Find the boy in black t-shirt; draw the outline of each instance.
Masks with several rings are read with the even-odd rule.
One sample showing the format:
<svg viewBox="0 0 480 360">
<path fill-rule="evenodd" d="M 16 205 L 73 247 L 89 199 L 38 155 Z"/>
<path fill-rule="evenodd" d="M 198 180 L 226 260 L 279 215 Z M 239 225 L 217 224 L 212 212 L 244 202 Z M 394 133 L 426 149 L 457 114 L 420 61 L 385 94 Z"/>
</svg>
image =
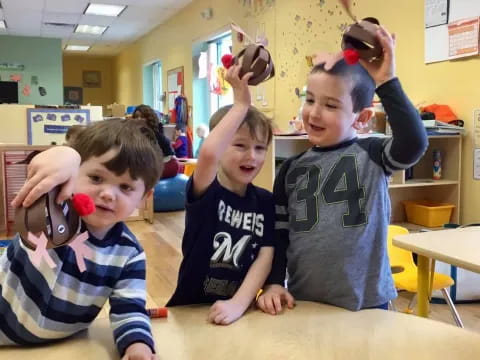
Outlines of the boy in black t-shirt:
<svg viewBox="0 0 480 360">
<path fill-rule="evenodd" d="M 233 65 L 227 72 L 226 79 L 232 86 L 234 94 L 234 105 L 219 109 L 211 118 L 210 125 L 213 130 L 206 139 L 201 149 L 196 169 L 187 186 L 186 226 L 182 244 L 183 259 L 180 268 L 177 287 L 167 306 L 201 303 L 213 303 L 208 316 L 210 323 L 227 325 L 238 319 L 251 304 L 270 271 L 273 254 L 274 208 L 272 193 L 250 184 L 263 166 L 268 146 L 272 138 L 272 130 L 270 121 L 256 109 L 250 106 L 251 101 L 247 80 L 253 75 L 250 72 L 239 79 L 240 65 Z"/>
</svg>

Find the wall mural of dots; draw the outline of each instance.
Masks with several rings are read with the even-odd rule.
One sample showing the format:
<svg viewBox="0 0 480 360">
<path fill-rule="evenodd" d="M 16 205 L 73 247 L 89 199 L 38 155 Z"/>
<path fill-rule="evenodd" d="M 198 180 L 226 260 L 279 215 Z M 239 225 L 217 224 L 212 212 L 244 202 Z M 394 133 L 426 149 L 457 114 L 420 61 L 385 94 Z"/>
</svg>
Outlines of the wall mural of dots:
<svg viewBox="0 0 480 360">
<path fill-rule="evenodd" d="M 267 11 L 273 7 L 275 6 L 275 0 L 238 0 L 238 1 L 246 10 L 246 14 L 245 12 L 244 17 L 255 17 Z"/>
<path fill-rule="evenodd" d="M 297 113 L 300 100 L 294 93 L 295 88 L 302 89 L 305 84 L 309 69 L 306 58 L 320 51 L 335 52 L 340 50 L 341 36 L 351 21 L 337 0 L 304 0 L 302 6 L 296 8 L 292 11 L 292 7 L 277 2 L 275 13 L 277 24 L 285 23 L 285 29 L 280 27 L 277 31 L 275 40 L 276 46 L 276 65 L 278 69 L 278 77 L 276 81 L 276 114 L 289 119 Z M 351 5 L 355 14 L 356 2 Z M 279 124 L 283 125 L 283 119 Z"/>
</svg>

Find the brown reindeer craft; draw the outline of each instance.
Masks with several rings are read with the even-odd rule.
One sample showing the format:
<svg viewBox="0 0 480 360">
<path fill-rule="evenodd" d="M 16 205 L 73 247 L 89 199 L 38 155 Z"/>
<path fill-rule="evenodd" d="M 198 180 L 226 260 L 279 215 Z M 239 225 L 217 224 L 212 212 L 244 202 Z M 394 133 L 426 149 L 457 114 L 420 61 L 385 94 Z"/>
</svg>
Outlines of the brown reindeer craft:
<svg viewBox="0 0 480 360">
<path fill-rule="evenodd" d="M 350 25 L 342 36 L 342 47 L 345 60 L 348 64 L 355 64 L 360 59 L 372 61 L 382 56 L 382 48 L 377 38 L 376 33 L 378 26 L 378 21 L 373 18 L 367 18 L 359 22 L 351 25 Z"/>
<path fill-rule="evenodd" d="M 257 44 L 251 44 L 241 51 L 234 57 L 230 54 L 223 55 L 221 60 L 224 67 L 228 69 L 233 63 L 241 63 L 241 69 L 239 75 L 241 79 L 245 73 L 253 72 L 253 76 L 249 79 L 248 84 L 254 86 L 275 76 L 275 71 L 273 61 L 270 54 L 263 45 Z"/>
<path fill-rule="evenodd" d="M 18 208 L 15 214 L 15 224 L 21 240 L 26 246 L 34 251 L 32 258 L 32 262 L 35 266 L 39 267 L 43 258 L 52 269 L 56 266 L 46 250 L 57 247 L 68 245 L 74 250 L 78 266 L 81 272 L 86 270 L 84 258 L 90 256 L 92 252 L 90 248 L 83 243 L 88 239 L 88 232 L 80 233 L 81 225 L 80 218 L 94 212 L 95 206 L 92 200 L 88 195 L 82 194 L 76 194 L 72 199 L 65 201 L 62 205 L 57 204 L 55 200 L 59 191 L 58 187 L 41 196 L 28 208 L 24 207 Z"/>
<path fill-rule="evenodd" d="M 381 45 L 378 40 L 376 34 L 378 28 L 379 22 L 376 18 L 370 17 L 364 19 L 358 22 L 353 14 L 352 14 L 350 6 L 350 0 L 340 0 L 347 13 L 352 19 L 354 23 L 348 26 L 342 37 L 342 43 L 343 57 L 348 64 L 356 64 L 360 58 L 367 61 L 372 61 L 381 57 L 383 51 Z"/>
</svg>

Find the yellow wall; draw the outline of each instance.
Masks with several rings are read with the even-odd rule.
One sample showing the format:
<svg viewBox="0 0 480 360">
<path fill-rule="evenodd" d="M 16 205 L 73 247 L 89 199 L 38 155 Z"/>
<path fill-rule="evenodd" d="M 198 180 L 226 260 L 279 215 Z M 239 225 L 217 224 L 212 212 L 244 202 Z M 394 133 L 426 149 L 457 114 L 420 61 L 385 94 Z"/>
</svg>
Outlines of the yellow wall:
<svg viewBox="0 0 480 360">
<path fill-rule="evenodd" d="M 165 79 L 166 70 L 183 65 L 185 69 L 185 90 L 187 98 L 191 99 L 192 68 L 191 51 L 192 43 L 215 32 L 232 19 L 250 32 L 259 24 L 265 23 L 271 51 L 276 65 L 276 77 L 267 84 L 267 98 L 270 106 L 274 106 L 275 122 L 285 130 L 289 119 L 296 115 L 300 103 L 293 92 L 296 87 L 301 88 L 305 83 L 307 68 L 304 57 L 318 50 L 338 51 L 340 45 L 341 29 L 349 20 L 336 0 L 299 0 L 277 0 L 274 7 L 261 11 L 244 7 L 241 0 L 220 1 L 206 0 L 196 0 L 165 24 L 160 26 L 128 48 L 115 61 L 117 81 L 114 98 L 118 103 L 133 104 L 142 102 L 142 65 L 153 60 L 162 60 Z M 462 222 L 480 221 L 480 182 L 473 180 L 472 155 L 472 110 L 479 106 L 480 89 L 477 85 L 477 77 L 480 61 L 478 57 L 461 60 L 424 65 L 424 1 L 418 0 L 397 1 L 393 7 L 391 1 L 379 0 L 363 0 L 355 2 L 354 12 L 358 17 L 375 16 L 390 30 L 397 34 L 397 72 L 407 93 L 414 103 L 448 103 L 461 119 L 465 120 L 467 130 L 463 150 L 462 197 Z M 214 17 L 210 20 L 202 20 L 199 12 L 206 7 L 214 7 Z"/>
<path fill-rule="evenodd" d="M 99 57 L 75 55 L 63 55 L 63 82 L 64 86 L 83 87 L 83 104 L 102 105 L 112 104 L 114 101 L 113 79 L 114 69 L 114 57 Z M 101 88 L 84 88 L 82 82 L 82 72 L 85 70 L 101 71 Z"/>
<path fill-rule="evenodd" d="M 163 88 L 167 89 L 166 78 L 167 71 L 184 65 L 185 79 L 185 94 L 189 101 L 192 97 L 192 46 L 195 42 L 206 41 L 211 35 L 219 32 L 227 26 L 231 19 L 247 30 L 254 25 L 254 21 L 261 21 L 265 23 L 269 32 L 273 34 L 275 21 L 273 17 L 274 13 L 273 9 L 265 6 L 265 10 L 250 10 L 242 6 L 240 1 L 232 0 L 226 1 L 196 0 L 166 23 L 161 25 L 121 53 L 116 59 L 116 86 L 115 99 L 118 103 L 129 104 L 137 104 L 142 102 L 142 69 L 143 65 L 159 60 L 162 64 L 163 74 Z M 209 20 L 203 19 L 200 14 L 202 10 L 208 7 L 213 7 L 213 18 Z M 274 49 L 273 40 L 269 46 L 273 55 Z M 268 86 L 268 92 L 273 88 L 273 84 Z M 234 38 L 234 47 L 239 47 Z"/>
</svg>

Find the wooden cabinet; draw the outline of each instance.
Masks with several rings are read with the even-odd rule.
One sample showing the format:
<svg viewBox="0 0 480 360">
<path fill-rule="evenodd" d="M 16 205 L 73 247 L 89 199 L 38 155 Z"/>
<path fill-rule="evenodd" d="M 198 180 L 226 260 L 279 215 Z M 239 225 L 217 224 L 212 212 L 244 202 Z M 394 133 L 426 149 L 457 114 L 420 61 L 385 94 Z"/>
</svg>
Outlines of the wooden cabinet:
<svg viewBox="0 0 480 360">
<path fill-rule="evenodd" d="M 392 222 L 401 224 L 414 231 L 424 227 L 406 223 L 406 217 L 402 200 L 427 200 L 453 204 L 455 207 L 450 222 L 459 223 L 460 217 L 461 156 L 462 139 L 460 135 L 439 135 L 437 136 L 429 136 L 429 146 L 425 154 L 413 168 L 413 175 L 411 179 L 405 180 L 405 171 L 399 171 L 393 174 L 389 185 L 392 209 Z M 264 167 L 258 177 L 260 180 L 255 183 L 272 191 L 276 168 L 280 162 L 311 147 L 306 135 L 299 136 L 274 136 L 271 149 L 268 153 Z M 432 180 L 433 168 L 433 150 L 439 150 L 442 158 L 442 180 Z"/>
</svg>

